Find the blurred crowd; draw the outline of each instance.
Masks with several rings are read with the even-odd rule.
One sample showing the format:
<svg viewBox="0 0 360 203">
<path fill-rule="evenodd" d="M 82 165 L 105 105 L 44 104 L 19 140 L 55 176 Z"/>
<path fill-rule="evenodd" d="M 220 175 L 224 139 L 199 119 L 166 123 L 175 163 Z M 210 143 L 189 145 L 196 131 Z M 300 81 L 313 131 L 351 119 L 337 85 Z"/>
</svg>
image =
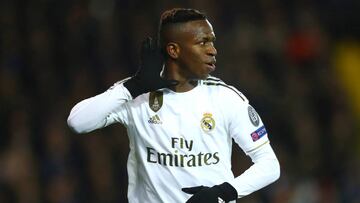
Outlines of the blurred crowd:
<svg viewBox="0 0 360 203">
<path fill-rule="evenodd" d="M 355 81 L 345 86 L 341 62 L 360 57 L 359 1 L 354 0 L 318 0 L 314 1 L 288 0 L 217 1 L 213 0 L 184 1 L 96 0 L 6 0 L 0 2 L 0 203 L 103 203 L 126 202 L 127 182 L 126 162 L 129 149 L 126 131 L 121 125 L 115 125 L 84 135 L 76 135 L 67 128 L 66 120 L 72 106 L 81 100 L 104 91 L 114 83 L 134 73 L 138 63 L 139 44 L 148 35 L 156 36 L 158 20 L 162 11 L 174 7 L 191 7 L 206 12 L 218 38 L 215 45 L 218 51 L 216 76 L 236 87 L 245 94 L 261 116 L 267 128 L 272 145 L 280 160 L 282 171 L 281 178 L 270 186 L 238 201 L 245 203 L 360 203 L 360 137 L 358 132 L 360 121 L 349 86 L 355 92 L 360 91 L 359 82 Z M 234 144 L 233 171 L 238 175 L 252 163 Z M 350 63 L 349 70 L 360 70 L 360 66 Z"/>
</svg>

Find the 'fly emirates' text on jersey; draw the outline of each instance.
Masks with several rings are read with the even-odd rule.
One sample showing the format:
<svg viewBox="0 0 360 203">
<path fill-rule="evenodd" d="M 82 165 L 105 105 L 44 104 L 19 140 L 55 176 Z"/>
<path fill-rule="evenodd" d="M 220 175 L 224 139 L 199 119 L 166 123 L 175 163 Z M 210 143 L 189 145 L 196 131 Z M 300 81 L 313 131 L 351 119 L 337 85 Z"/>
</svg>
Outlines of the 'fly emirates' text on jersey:
<svg viewBox="0 0 360 203">
<path fill-rule="evenodd" d="M 177 93 L 165 88 L 154 92 L 143 94 L 132 100 L 125 102 L 118 110 L 113 112 L 107 117 L 105 126 L 118 121 L 127 127 L 130 143 L 130 152 L 128 160 L 128 173 L 129 177 L 128 198 L 130 203 L 155 202 L 153 203 L 165 202 L 184 203 L 191 195 L 182 192 L 181 188 L 203 185 L 208 186 L 234 181 L 234 176 L 231 169 L 232 138 L 246 154 L 269 142 L 265 128 L 259 116 L 243 95 L 232 86 L 227 85 L 218 79 L 212 77 L 205 80 L 199 81 L 198 85 L 189 92 Z M 114 85 L 111 91 L 125 89 L 121 83 Z M 120 89 L 115 86 L 122 86 Z"/>
</svg>

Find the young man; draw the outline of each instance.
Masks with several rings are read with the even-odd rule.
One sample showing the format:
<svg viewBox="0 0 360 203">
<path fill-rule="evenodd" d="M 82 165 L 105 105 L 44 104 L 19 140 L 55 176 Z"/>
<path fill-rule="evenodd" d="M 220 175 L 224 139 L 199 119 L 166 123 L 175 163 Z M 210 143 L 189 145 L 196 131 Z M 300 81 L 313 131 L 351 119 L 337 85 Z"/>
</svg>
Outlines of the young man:
<svg viewBox="0 0 360 203">
<path fill-rule="evenodd" d="M 117 83 L 104 93 L 80 102 L 72 109 L 68 119 L 69 126 L 77 133 L 86 133 L 119 122 L 127 127 L 130 144 L 130 153 L 127 166 L 129 178 L 128 199 L 130 203 L 152 202 L 157 203 L 205 203 L 229 202 L 249 194 L 275 181 L 280 175 L 279 163 L 270 145 L 266 131 L 261 119 L 245 97 L 236 89 L 209 75 L 215 68 L 217 51 L 214 46 L 215 35 L 211 25 L 204 14 L 194 9 L 173 9 L 163 13 L 160 21 L 158 46 L 153 43 L 150 38 L 144 41 L 141 53 L 141 61 L 139 70 L 134 76 Z M 234 177 L 231 167 L 232 138 L 255 163 L 239 177 Z"/>
</svg>

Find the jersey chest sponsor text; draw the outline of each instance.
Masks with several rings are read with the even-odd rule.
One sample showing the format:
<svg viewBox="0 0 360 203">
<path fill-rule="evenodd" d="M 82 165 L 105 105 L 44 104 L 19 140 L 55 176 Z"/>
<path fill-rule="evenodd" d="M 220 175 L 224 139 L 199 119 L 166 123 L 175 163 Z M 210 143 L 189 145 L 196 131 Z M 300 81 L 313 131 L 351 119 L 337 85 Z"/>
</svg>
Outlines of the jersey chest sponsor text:
<svg viewBox="0 0 360 203">
<path fill-rule="evenodd" d="M 213 165 L 218 164 L 220 160 L 219 152 L 201 152 L 193 153 L 193 149 L 194 141 L 192 140 L 187 140 L 183 138 L 173 137 L 172 136 L 170 146 L 171 144 L 171 150 L 175 151 L 172 153 L 168 153 L 160 152 L 155 149 L 151 147 L 146 147 L 146 160 L 148 163 L 157 164 L 173 167 L 197 167 Z M 177 149 L 183 149 L 181 152 Z M 183 152 L 187 150 L 187 153 Z"/>
</svg>

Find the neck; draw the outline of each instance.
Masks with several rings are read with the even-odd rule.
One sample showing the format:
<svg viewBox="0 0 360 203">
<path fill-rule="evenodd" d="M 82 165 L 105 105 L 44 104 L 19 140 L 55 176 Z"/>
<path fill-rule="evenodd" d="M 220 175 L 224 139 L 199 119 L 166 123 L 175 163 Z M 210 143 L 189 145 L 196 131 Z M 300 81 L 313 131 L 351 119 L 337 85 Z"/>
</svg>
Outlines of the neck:
<svg viewBox="0 0 360 203">
<path fill-rule="evenodd" d="M 181 74 L 180 69 L 178 65 L 174 63 L 168 63 L 168 61 L 165 65 L 163 72 L 163 76 L 165 79 L 174 80 L 178 81 L 179 82 L 176 86 L 170 87 L 170 89 L 176 92 L 186 92 L 191 90 L 197 86 L 198 82 L 197 80 L 192 80 Z"/>
<path fill-rule="evenodd" d="M 183 82 L 179 82 L 179 84 L 170 88 L 172 90 L 176 92 L 186 92 L 191 90 L 197 86 L 197 81 L 193 80 L 191 81 Z"/>
</svg>

